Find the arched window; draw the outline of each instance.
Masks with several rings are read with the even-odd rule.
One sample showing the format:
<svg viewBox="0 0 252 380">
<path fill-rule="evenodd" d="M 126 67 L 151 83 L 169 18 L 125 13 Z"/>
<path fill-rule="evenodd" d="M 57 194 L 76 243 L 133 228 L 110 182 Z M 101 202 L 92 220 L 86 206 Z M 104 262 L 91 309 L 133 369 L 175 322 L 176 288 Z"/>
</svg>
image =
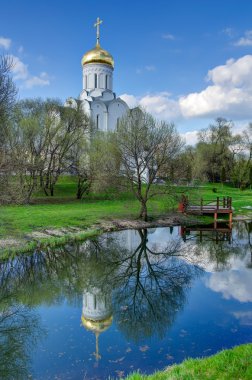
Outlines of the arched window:
<svg viewBox="0 0 252 380">
<path fill-rule="evenodd" d="M 106 75 L 105 78 L 105 89 L 109 88 L 108 87 L 108 75 Z"/>
<path fill-rule="evenodd" d="M 97 74 L 95 74 L 94 77 L 94 83 L 95 81 L 94 86 L 96 89 L 97 87 Z"/>
<path fill-rule="evenodd" d="M 98 131 L 99 128 L 99 114 L 97 114 L 96 119 L 96 125 Z"/>
<path fill-rule="evenodd" d="M 118 116 L 116 124 L 117 131 L 119 127 L 120 118 Z"/>
<path fill-rule="evenodd" d="M 85 88 L 86 90 L 88 86 L 87 85 L 87 75 L 85 75 Z"/>
</svg>

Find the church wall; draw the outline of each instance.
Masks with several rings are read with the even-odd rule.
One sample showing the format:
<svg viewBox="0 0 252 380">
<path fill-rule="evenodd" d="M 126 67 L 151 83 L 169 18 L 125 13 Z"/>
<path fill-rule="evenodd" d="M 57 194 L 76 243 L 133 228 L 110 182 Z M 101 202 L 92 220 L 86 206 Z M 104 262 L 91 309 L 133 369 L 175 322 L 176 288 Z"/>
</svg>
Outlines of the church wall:
<svg viewBox="0 0 252 380">
<path fill-rule="evenodd" d="M 128 107 L 126 103 L 124 102 L 119 98 L 109 104 L 108 111 L 108 117 L 109 115 L 108 122 L 108 126 L 109 126 L 108 130 L 112 131 L 116 130 L 119 119 L 127 113 L 128 109 Z"/>
<path fill-rule="evenodd" d="M 85 89 L 89 91 L 95 88 L 103 89 L 103 91 L 106 87 L 106 83 L 107 81 L 107 89 L 111 90 L 112 91 L 113 90 L 112 86 L 113 84 L 112 82 L 113 68 L 108 65 L 104 64 L 88 64 L 83 66 L 83 89 Z M 97 80 L 96 81 L 95 76 L 97 76 Z M 106 76 L 107 76 L 107 80 L 106 81 Z"/>
<path fill-rule="evenodd" d="M 103 131 L 107 131 L 107 126 L 108 120 L 107 109 L 105 105 L 100 101 L 94 101 L 91 105 L 91 116 L 95 126 L 98 130 Z"/>
</svg>

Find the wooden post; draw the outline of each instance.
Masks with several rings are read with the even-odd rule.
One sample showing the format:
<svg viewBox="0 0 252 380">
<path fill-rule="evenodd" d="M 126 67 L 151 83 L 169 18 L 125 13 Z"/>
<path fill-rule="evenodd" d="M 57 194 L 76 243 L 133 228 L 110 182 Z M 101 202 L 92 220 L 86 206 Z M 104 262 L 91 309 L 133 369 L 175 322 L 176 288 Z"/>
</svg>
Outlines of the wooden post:
<svg viewBox="0 0 252 380">
<path fill-rule="evenodd" d="M 218 228 L 217 227 L 217 219 L 218 215 L 216 211 L 214 214 L 214 229 Z"/>
<path fill-rule="evenodd" d="M 229 227 L 231 230 L 232 226 L 232 212 L 230 212 L 229 215 Z"/>
<path fill-rule="evenodd" d="M 203 198 L 201 198 L 201 205 L 200 203 L 201 209 L 201 214 L 203 210 Z"/>
</svg>

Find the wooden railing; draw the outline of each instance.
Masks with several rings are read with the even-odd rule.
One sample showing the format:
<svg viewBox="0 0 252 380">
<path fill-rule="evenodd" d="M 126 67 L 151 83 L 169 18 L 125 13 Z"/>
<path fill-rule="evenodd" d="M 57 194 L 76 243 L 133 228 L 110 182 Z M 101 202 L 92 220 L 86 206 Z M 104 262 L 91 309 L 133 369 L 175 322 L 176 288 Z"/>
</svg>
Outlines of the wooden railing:
<svg viewBox="0 0 252 380">
<path fill-rule="evenodd" d="M 193 203 L 190 201 L 189 200 L 187 205 L 192 207 L 195 206 L 199 206 L 201 211 L 203 211 L 204 207 L 208 207 L 207 206 L 217 209 L 215 210 L 224 209 L 231 210 L 232 208 L 232 198 L 230 197 L 218 197 L 215 199 L 209 200 L 205 200 L 202 198 L 197 202 L 193 202 Z"/>
</svg>

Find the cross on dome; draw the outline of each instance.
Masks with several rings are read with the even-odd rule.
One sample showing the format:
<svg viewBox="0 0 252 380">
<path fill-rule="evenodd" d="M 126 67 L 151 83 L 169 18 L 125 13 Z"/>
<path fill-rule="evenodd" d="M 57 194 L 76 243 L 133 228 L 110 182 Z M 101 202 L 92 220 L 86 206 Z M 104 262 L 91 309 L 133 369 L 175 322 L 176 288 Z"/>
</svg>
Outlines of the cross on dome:
<svg viewBox="0 0 252 380">
<path fill-rule="evenodd" d="M 103 21 L 99 19 L 101 18 L 97 17 L 96 23 L 94 24 L 94 28 L 95 26 L 97 30 L 96 31 L 96 46 L 100 46 L 100 25 L 101 25 Z"/>
</svg>

